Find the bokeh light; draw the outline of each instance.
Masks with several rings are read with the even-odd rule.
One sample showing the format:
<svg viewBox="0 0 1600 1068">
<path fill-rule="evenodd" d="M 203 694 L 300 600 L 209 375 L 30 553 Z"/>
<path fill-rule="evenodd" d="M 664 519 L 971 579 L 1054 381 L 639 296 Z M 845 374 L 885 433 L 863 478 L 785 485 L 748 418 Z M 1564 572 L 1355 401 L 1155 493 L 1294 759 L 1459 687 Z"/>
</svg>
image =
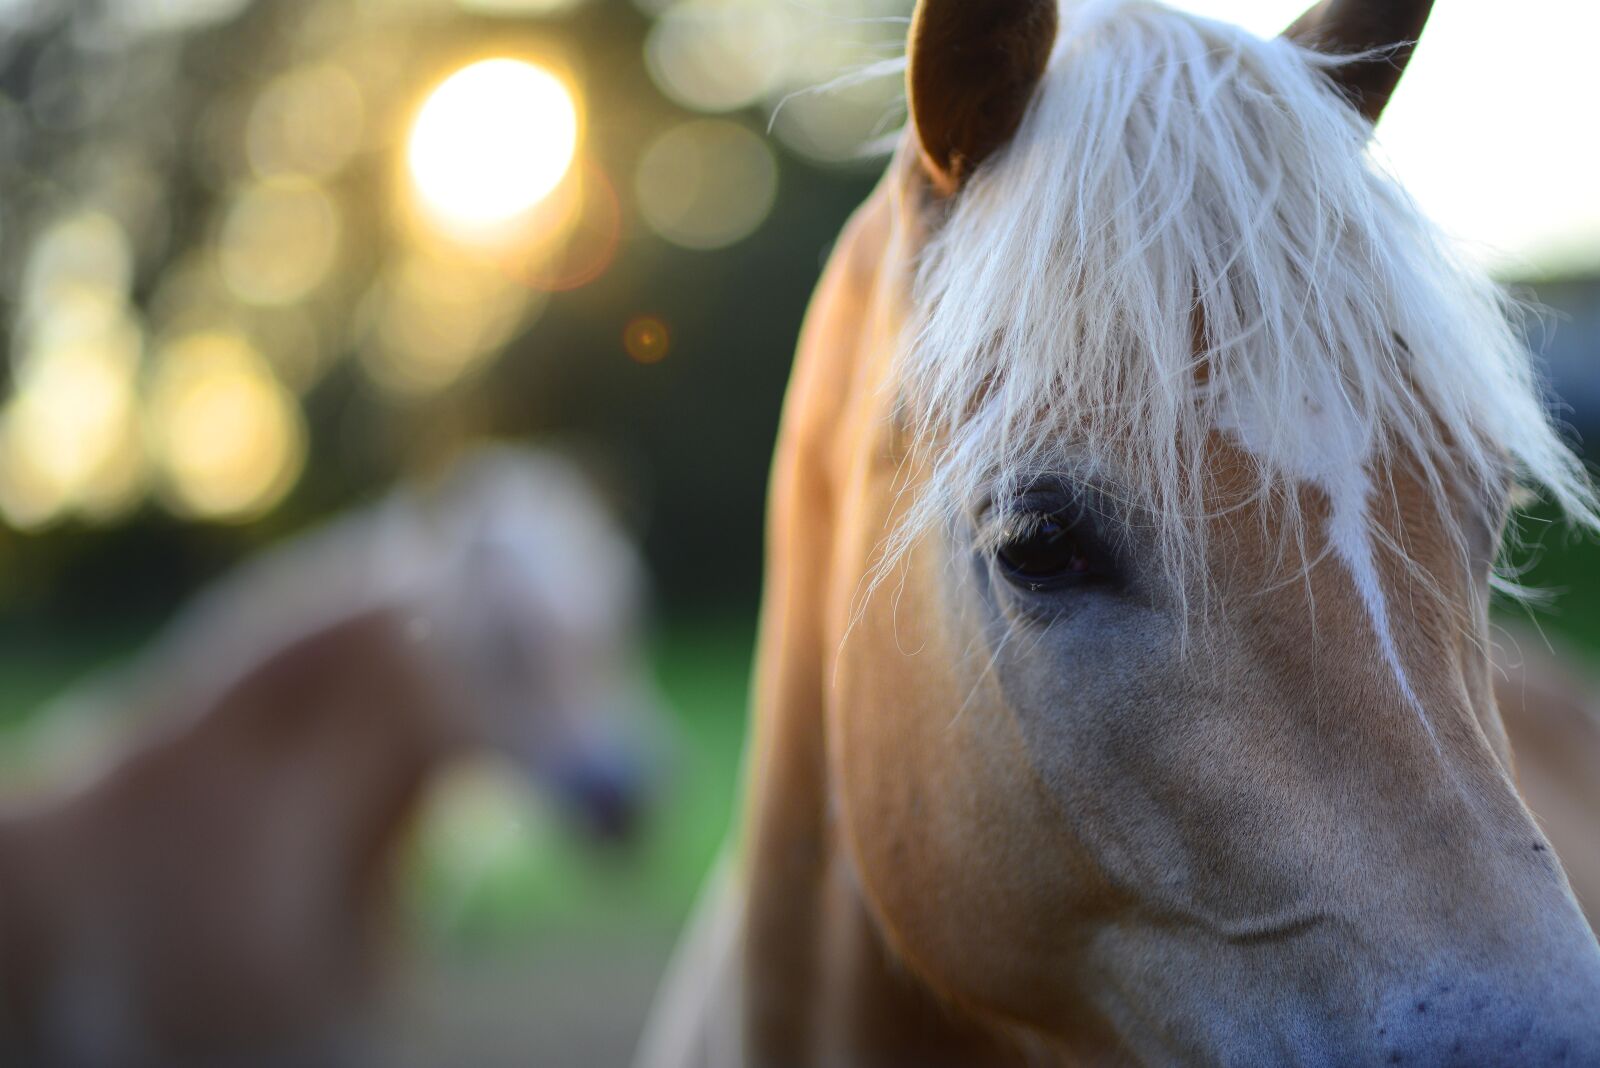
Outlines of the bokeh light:
<svg viewBox="0 0 1600 1068">
<path fill-rule="evenodd" d="M 659 317 L 642 315 L 631 319 L 624 329 L 623 341 L 625 350 L 635 362 L 646 365 L 658 363 L 666 358 L 671 349 L 671 337 L 669 328 Z"/>
<path fill-rule="evenodd" d="M 263 305 L 287 305 L 304 299 L 326 279 L 335 264 L 339 243 L 339 218 L 334 204 L 318 185 L 302 178 L 274 178 L 251 185 L 235 197 L 225 216 L 219 237 L 218 254 L 222 276 L 234 294 L 247 303 Z"/>
<path fill-rule="evenodd" d="M 114 220 L 124 234 L 130 252 L 148 259 L 164 249 L 173 237 L 172 216 L 166 177 L 154 153 L 144 146 L 128 143 L 108 143 L 83 162 L 81 171 L 82 203 Z"/>
<path fill-rule="evenodd" d="M 304 393 L 317 384 L 327 370 L 335 352 L 315 318 L 298 307 L 258 309 L 235 316 L 232 321 L 240 327 L 271 365 L 278 379 L 295 392 Z"/>
<path fill-rule="evenodd" d="M 589 0 L 457 0 L 458 7 L 470 13 L 505 17 L 530 16 L 549 16 L 567 13 L 585 4 Z"/>
<path fill-rule="evenodd" d="M 640 160 L 635 184 L 640 210 L 649 226 L 667 240 L 690 249 L 715 249 L 729 246 L 748 236 L 766 220 L 776 199 L 778 175 L 776 160 L 764 140 L 741 125 L 723 120 L 695 120 L 670 129 L 651 144 Z"/>
<path fill-rule="evenodd" d="M 418 114 L 410 136 L 408 160 L 415 185 L 425 205 L 446 224 L 469 232 L 504 224 L 533 208 L 556 188 L 571 167 L 578 146 L 579 122 L 574 96 L 559 77 L 544 67 L 518 60 L 499 58 L 474 63 L 449 77 L 433 91 Z"/>
<path fill-rule="evenodd" d="M 791 149 L 805 158 L 824 163 L 842 163 L 870 158 L 884 148 L 886 139 L 892 140 L 905 120 L 902 77 L 898 71 L 885 75 L 844 80 L 836 84 L 799 90 L 785 98 L 772 114 L 772 133 Z"/>
<path fill-rule="evenodd" d="M 69 214 L 50 224 L 33 244 L 26 265 L 21 296 L 25 309 L 40 311 L 64 291 L 89 289 L 119 296 L 125 295 L 130 288 L 133 268 L 133 252 L 126 232 L 116 220 L 101 212 L 82 211 Z"/>
<path fill-rule="evenodd" d="M 26 415 L 18 417 L 20 406 L 14 399 L 0 414 L 0 511 L 11 528 L 24 531 L 37 531 L 59 517 L 68 504 L 68 495 L 64 487 L 49 476 L 47 455 L 35 443 L 39 441 Z"/>
<path fill-rule="evenodd" d="M 897 0 L 819 0 L 804 4 L 775 3 L 770 0 L 682 0 L 640 4 L 658 17 L 645 44 L 646 67 L 662 92 L 685 108 L 717 114 L 759 104 L 769 113 L 776 138 L 801 155 L 820 162 L 840 163 L 866 155 L 904 118 L 902 53 L 908 4 Z"/>
<path fill-rule="evenodd" d="M 236 16 L 248 6 L 251 0 L 120 0 L 107 7 L 107 13 L 127 28 L 147 32 L 171 32 L 225 21 Z"/>
<path fill-rule="evenodd" d="M 159 467 L 168 501 L 178 513 L 197 518 L 243 521 L 258 516 L 276 504 L 298 479 L 305 459 L 306 432 L 296 399 L 278 382 L 266 360 L 243 335 L 217 331 L 180 336 L 161 347 L 149 391 L 147 421 L 150 449 Z"/>
<path fill-rule="evenodd" d="M 709 112 L 728 111 L 754 104 L 783 84 L 787 68 L 788 49 L 793 43 L 784 6 L 761 0 L 683 0 L 666 10 L 654 25 L 646 44 L 646 58 L 651 75 L 664 93 L 687 108 Z"/>
<path fill-rule="evenodd" d="M 323 63 L 297 68 L 273 80 L 258 96 L 250 112 L 245 134 L 246 152 L 252 169 L 263 178 L 295 174 L 324 179 L 340 171 L 361 147 L 365 121 L 365 104 L 359 86 L 348 72 L 339 66 Z"/>
<path fill-rule="evenodd" d="M 101 521 L 120 515 L 135 503 L 142 490 L 143 462 L 139 444 L 135 383 L 143 346 L 143 326 L 128 300 L 134 257 L 126 231 L 111 217 L 95 211 L 68 212 L 46 227 L 33 245 L 23 271 L 17 327 L 12 337 L 13 391 L 0 412 L 0 511 L 14 527 L 33 530 L 71 513 Z"/>
<path fill-rule="evenodd" d="M 109 519 L 131 507 L 142 490 L 143 463 L 139 440 L 133 376 L 136 356 L 108 336 L 99 343 L 87 336 L 74 344 L 43 349 L 28 361 L 15 392 L 0 415 L 0 508 L 13 525 L 24 529 L 38 527 L 73 509 L 91 519 Z"/>
<path fill-rule="evenodd" d="M 427 904 L 433 924 L 445 929 L 458 924 L 484 886 L 514 874 L 529 848 L 538 845 L 555 830 L 552 820 L 541 817 L 549 801 L 530 788 L 529 779 L 507 763 L 496 759 L 457 763 L 430 788 L 435 798 L 424 814 L 418 838 L 427 844 L 433 868 Z"/>
<path fill-rule="evenodd" d="M 609 175 L 590 160 L 518 230 L 511 234 L 511 240 L 502 243 L 500 259 L 506 272 L 527 288 L 548 293 L 576 290 L 599 278 L 612 265 L 619 250 L 622 232 L 622 212 L 618 194 Z"/>
<path fill-rule="evenodd" d="M 13 355 L 19 386 L 25 385 L 29 376 L 40 363 L 68 352 L 91 350 L 99 351 L 107 361 L 131 374 L 137 364 L 142 343 L 142 328 L 124 297 L 114 290 L 85 284 L 54 293 L 50 299 L 30 304 L 27 324 L 18 339 L 20 343 Z"/>
<path fill-rule="evenodd" d="M 484 260 L 442 248 L 412 250 L 386 270 L 370 294 L 365 311 L 366 335 L 360 354 L 364 368 L 376 383 L 401 394 L 425 394 L 443 389 L 483 366 L 539 308 L 544 296 L 521 287 Z"/>
</svg>

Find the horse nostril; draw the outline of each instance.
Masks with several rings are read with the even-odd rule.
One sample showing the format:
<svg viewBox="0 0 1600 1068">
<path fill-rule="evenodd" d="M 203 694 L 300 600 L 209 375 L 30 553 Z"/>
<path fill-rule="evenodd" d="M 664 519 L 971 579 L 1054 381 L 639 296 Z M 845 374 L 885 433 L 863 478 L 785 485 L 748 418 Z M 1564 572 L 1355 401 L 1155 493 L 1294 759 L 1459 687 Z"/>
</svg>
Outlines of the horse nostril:
<svg viewBox="0 0 1600 1068">
<path fill-rule="evenodd" d="M 615 842 L 627 839 L 636 831 L 644 806 L 646 791 L 644 776 L 634 761 L 621 754 L 592 754 L 572 761 L 560 772 L 558 785 L 561 799 L 588 833 L 599 839 Z"/>
</svg>

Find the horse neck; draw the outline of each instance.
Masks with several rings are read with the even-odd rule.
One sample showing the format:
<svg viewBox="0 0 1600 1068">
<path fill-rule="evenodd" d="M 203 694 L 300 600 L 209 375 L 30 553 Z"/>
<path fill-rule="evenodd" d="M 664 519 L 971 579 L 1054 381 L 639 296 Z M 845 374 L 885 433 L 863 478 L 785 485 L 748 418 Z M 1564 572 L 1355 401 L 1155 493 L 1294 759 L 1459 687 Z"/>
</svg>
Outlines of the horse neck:
<svg viewBox="0 0 1600 1068">
<path fill-rule="evenodd" d="M 773 479 L 767 576 L 758 660 L 755 721 L 748 781 L 755 784 L 746 815 L 744 1038 L 756 1064 L 909 1063 L 940 1065 L 1012 1063 L 1009 1043 L 997 1041 L 917 981 L 891 949 L 856 880 L 829 786 L 826 707 L 833 652 L 845 629 L 859 577 L 842 575 L 836 556 L 852 464 L 874 446 L 857 438 L 882 422 L 863 407 L 882 402 L 872 383 L 888 353 L 886 305 L 904 278 L 892 269 L 908 231 L 887 184 L 861 209 L 841 239 L 808 315 L 786 404 Z"/>
<path fill-rule="evenodd" d="M 173 724 L 84 788 L 0 821 L 0 876 L 7 892 L 0 904 L 0 1015 L 44 1028 L 42 1006 L 82 981 L 106 992 L 111 1008 L 143 1014 L 145 1004 L 186 1005 L 194 1018 L 283 1019 L 289 1027 L 343 1011 L 368 988 L 387 906 L 388 868 L 429 775 L 461 742 L 442 730 L 436 687 L 396 613 L 376 611 L 326 626 L 290 645 L 209 695 L 173 695 L 158 713 Z M 208 983 L 198 977 L 222 967 L 230 977 L 278 975 L 241 1018 L 237 982 Z M 93 999 L 49 1004 L 75 1010 L 100 1004 Z M 156 1024 L 139 1014 L 131 1022 L 141 1028 Z"/>
<path fill-rule="evenodd" d="M 424 669 L 425 660 L 406 639 L 397 614 L 377 609 L 329 626 L 289 646 L 220 692 L 193 720 L 188 729 L 131 761 L 111 785 L 176 809 L 202 790 L 218 816 L 236 824 L 240 853 L 263 868 L 334 880 L 338 894 L 366 895 L 401 834 L 431 772 L 463 742 L 443 727 L 437 682 Z M 293 851 L 294 857 L 274 857 L 274 851 Z"/>
</svg>

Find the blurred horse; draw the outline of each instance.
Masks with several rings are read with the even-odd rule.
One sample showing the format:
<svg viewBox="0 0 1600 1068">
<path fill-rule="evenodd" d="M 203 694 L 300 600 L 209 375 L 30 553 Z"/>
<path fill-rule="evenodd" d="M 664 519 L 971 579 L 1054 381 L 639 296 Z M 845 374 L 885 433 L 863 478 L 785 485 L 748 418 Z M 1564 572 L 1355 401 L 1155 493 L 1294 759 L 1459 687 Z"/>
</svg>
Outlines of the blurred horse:
<svg viewBox="0 0 1600 1068">
<path fill-rule="evenodd" d="M 376 983 L 399 850 L 430 780 L 458 755 L 482 752 L 508 755 L 597 834 L 625 832 L 644 784 L 646 740 L 659 706 L 642 664 L 636 629 L 643 584 L 641 562 L 576 472 L 548 456 L 493 450 L 473 456 L 429 497 L 407 491 L 245 566 L 191 607 L 145 662 L 99 697 L 156 716 L 134 749 L 76 788 L 11 802 L 0 817 L 0 1063 L 48 1068 L 124 1068 L 184 1065 L 319 1066 L 361 1062 L 367 1043 L 365 1010 Z"/>
<path fill-rule="evenodd" d="M 1547 839 L 1516 790 L 1488 657 L 1490 576 L 1516 482 L 1538 487 L 1593 527 L 1593 490 L 1549 419 L 1500 290 L 1456 253 L 1366 150 L 1428 13 L 1427 0 L 1323 0 L 1272 41 L 1143 0 L 919 0 L 909 33 L 909 128 L 881 185 L 835 246 L 801 339 L 774 466 L 766 590 L 743 842 L 689 940 L 645 1041 L 642 1064 L 664 1066 L 1600 1064 L 1600 950 Z"/>
</svg>

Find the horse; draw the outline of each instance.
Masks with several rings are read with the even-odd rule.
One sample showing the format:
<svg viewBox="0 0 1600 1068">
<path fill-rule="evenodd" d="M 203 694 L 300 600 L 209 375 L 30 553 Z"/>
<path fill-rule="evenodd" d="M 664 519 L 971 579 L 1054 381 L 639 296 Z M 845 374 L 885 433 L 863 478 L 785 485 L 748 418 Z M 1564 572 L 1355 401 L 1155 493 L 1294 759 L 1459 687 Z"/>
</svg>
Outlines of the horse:
<svg viewBox="0 0 1600 1068">
<path fill-rule="evenodd" d="M 1427 0 L 1322 0 L 1274 40 L 1143 0 L 918 0 L 905 63 L 909 118 L 882 181 L 834 246 L 805 322 L 781 423 L 770 493 L 767 567 L 743 822 L 648 1025 L 639 1064 L 680 1066 L 1600 1064 L 1600 952 L 1555 853 L 1515 787 L 1488 659 L 1490 584 L 1514 492 L 1540 490 L 1591 530 L 1596 518 L 1588 476 L 1548 417 L 1510 301 L 1435 228 L 1369 152 L 1370 138 L 1428 16 Z"/>
<path fill-rule="evenodd" d="M 501 448 L 469 456 L 431 494 L 408 489 L 250 562 L 197 599 L 138 665 L 78 701 L 129 710 L 135 741 L 71 783 L 10 798 L 0 813 L 0 1061 L 40 1068 L 135 1068 L 182 1065 L 311 1067 L 371 1063 L 379 1044 L 370 1013 L 380 989 L 401 849 L 431 781 L 461 757 L 482 753 L 510 760 L 598 836 L 624 833 L 648 787 L 648 758 L 663 706 L 644 666 L 638 634 L 645 573 L 637 553 L 575 468 L 552 456 Z"/>
</svg>

